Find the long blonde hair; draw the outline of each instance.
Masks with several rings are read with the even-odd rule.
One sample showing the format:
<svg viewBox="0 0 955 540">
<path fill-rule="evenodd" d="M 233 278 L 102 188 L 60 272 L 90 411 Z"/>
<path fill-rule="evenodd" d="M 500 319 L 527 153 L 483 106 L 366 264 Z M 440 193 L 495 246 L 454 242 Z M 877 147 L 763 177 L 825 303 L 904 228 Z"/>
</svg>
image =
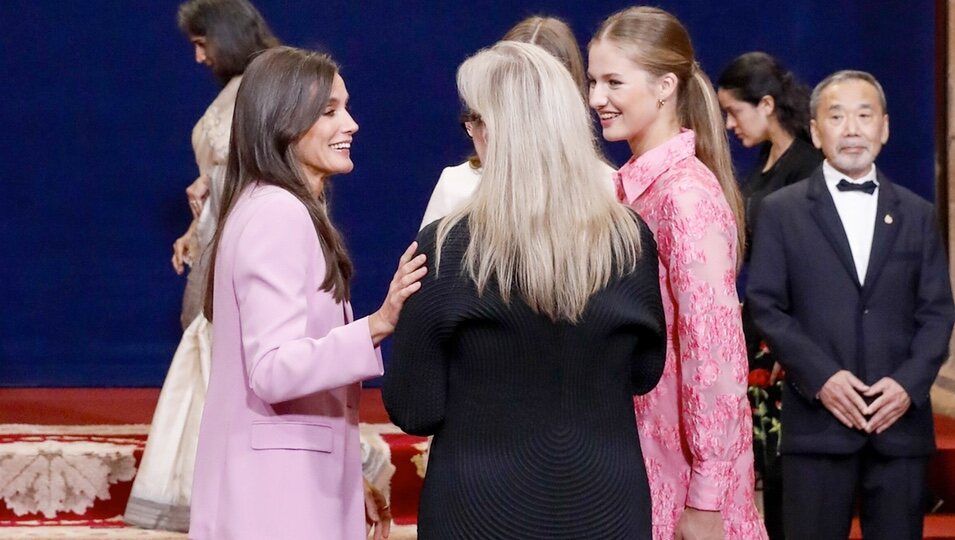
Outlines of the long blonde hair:
<svg viewBox="0 0 955 540">
<path fill-rule="evenodd" d="M 452 228 L 463 219 L 468 219 L 470 239 L 463 264 L 480 292 L 496 277 L 503 300 L 507 303 L 514 287 L 530 307 L 554 320 L 578 322 L 591 296 L 607 285 L 613 274 L 631 271 L 640 255 L 640 233 L 636 218 L 607 191 L 605 174 L 595 150 L 593 129 L 579 90 L 565 67 L 546 51 L 535 45 L 505 40 L 467 59 L 457 71 L 458 90 L 467 107 L 481 116 L 488 144 L 481 183 L 471 201 L 438 224 L 436 269 L 440 271 L 440 249 Z"/>
<path fill-rule="evenodd" d="M 725 197 L 734 215 L 737 227 L 737 263 L 742 262 L 745 242 L 744 205 L 733 171 L 728 139 L 716 94 L 708 77 L 698 66 L 688 31 L 675 16 L 658 8 L 640 6 L 626 9 L 613 14 L 603 22 L 591 41 L 590 47 L 603 40 L 609 41 L 626 51 L 632 61 L 654 76 L 672 73 L 678 77 L 677 113 L 680 126 L 694 130 L 696 137 L 696 156 L 718 179 Z"/>
</svg>

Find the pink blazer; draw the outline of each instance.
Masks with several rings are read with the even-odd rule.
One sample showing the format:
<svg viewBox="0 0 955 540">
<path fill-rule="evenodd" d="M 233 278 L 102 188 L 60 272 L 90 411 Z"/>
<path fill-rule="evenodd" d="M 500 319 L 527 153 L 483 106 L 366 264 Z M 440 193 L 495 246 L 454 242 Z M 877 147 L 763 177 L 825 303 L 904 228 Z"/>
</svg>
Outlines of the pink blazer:
<svg viewBox="0 0 955 540">
<path fill-rule="evenodd" d="M 214 319 L 211 373 L 199 437 L 194 479 L 189 538 L 200 540 L 325 539 L 365 539 L 358 422 L 359 381 L 383 374 L 380 352 L 372 344 L 366 318 L 346 324 L 351 319 L 350 306 L 336 303 L 331 295 L 319 290 L 326 269 L 318 237 L 304 205 L 283 189 L 265 185 L 249 187 L 241 194 L 224 227 L 215 267 Z"/>
</svg>

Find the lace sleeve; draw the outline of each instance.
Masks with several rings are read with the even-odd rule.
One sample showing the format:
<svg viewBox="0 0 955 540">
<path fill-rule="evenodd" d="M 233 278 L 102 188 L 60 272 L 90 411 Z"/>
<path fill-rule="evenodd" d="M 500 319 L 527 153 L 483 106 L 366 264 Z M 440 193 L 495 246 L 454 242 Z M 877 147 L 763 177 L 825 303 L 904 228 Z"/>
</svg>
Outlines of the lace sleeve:
<svg viewBox="0 0 955 540">
<path fill-rule="evenodd" d="M 720 510 L 727 498 L 733 462 L 746 449 L 751 426 L 750 414 L 745 394 L 747 365 L 739 302 L 735 287 L 737 238 L 734 217 L 720 194 L 692 186 L 674 192 L 667 200 L 657 234 L 660 258 L 668 270 L 669 285 L 675 304 L 674 323 L 676 327 L 674 343 L 681 381 L 681 413 L 686 439 L 693 457 L 692 471 L 686 505 L 703 510 Z"/>
</svg>

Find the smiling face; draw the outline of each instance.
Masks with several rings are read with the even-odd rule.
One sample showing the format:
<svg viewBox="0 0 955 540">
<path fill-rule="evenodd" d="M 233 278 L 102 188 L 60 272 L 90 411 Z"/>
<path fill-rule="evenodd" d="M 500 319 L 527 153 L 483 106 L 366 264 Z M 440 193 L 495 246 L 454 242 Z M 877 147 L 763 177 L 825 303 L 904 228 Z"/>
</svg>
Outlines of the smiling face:
<svg viewBox="0 0 955 540">
<path fill-rule="evenodd" d="M 819 104 L 810 125 L 814 145 L 821 150 L 834 168 L 854 179 L 860 178 L 869 172 L 873 163 L 889 136 L 888 116 L 883 109 L 877 89 L 869 82 L 857 79 L 849 79 L 834 83 L 825 88 L 820 95 Z"/>
<path fill-rule="evenodd" d="M 346 107 L 349 97 L 342 77 L 336 73 L 331 89 L 329 100 L 322 114 L 296 144 L 296 154 L 303 170 L 316 192 L 320 192 L 323 180 L 332 175 L 348 173 L 353 169 L 353 163 L 350 157 L 350 151 L 353 135 L 359 129 Z"/>
<path fill-rule="evenodd" d="M 627 140 L 635 154 L 641 153 L 638 149 L 656 146 L 648 139 L 656 139 L 662 124 L 671 124 L 675 121 L 676 78 L 671 73 L 657 78 L 630 60 L 622 49 L 609 40 L 601 40 L 590 46 L 588 72 L 590 88 L 589 103 L 599 116 L 603 137 L 609 141 Z M 665 102 L 661 107 L 660 100 Z M 669 126 L 671 132 L 674 126 Z"/>
<path fill-rule="evenodd" d="M 770 118 L 774 109 L 772 97 L 764 96 L 762 100 L 756 105 L 738 99 L 733 91 L 720 88 L 717 93 L 718 100 L 726 116 L 726 129 L 733 132 L 744 147 L 750 148 L 768 140 L 769 136 Z"/>
</svg>

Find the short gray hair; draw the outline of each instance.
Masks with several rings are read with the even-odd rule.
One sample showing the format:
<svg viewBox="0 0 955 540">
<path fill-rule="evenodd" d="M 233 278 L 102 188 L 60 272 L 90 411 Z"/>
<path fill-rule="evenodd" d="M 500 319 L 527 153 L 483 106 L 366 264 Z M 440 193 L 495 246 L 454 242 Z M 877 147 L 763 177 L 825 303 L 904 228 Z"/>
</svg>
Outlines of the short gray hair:
<svg viewBox="0 0 955 540">
<path fill-rule="evenodd" d="M 884 90 L 876 78 L 871 74 L 867 72 L 858 70 L 841 70 L 830 75 L 824 79 L 813 89 L 810 99 L 810 116 L 814 119 L 816 118 L 821 99 L 821 94 L 825 89 L 834 84 L 851 80 L 859 80 L 870 83 L 877 90 L 882 108 L 883 114 L 887 113 L 887 102 Z"/>
</svg>

